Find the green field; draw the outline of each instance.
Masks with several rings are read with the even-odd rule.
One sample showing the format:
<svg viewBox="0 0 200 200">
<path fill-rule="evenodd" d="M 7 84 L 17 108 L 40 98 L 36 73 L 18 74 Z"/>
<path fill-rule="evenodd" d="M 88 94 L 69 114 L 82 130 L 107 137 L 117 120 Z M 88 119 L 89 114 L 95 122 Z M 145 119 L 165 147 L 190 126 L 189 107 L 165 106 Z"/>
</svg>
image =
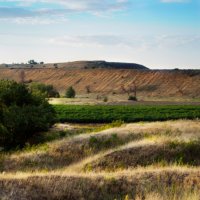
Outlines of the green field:
<svg viewBox="0 0 200 200">
<path fill-rule="evenodd" d="M 151 106 L 147 105 L 133 106 L 107 106 L 91 105 L 93 106 L 85 105 L 53 105 L 57 113 L 57 117 L 59 122 L 63 122 L 86 123 L 104 123 L 111 122 L 117 120 L 121 120 L 125 122 L 153 121 L 161 121 L 179 119 L 193 119 L 200 118 L 200 106 L 186 105 L 161 105 Z"/>
</svg>

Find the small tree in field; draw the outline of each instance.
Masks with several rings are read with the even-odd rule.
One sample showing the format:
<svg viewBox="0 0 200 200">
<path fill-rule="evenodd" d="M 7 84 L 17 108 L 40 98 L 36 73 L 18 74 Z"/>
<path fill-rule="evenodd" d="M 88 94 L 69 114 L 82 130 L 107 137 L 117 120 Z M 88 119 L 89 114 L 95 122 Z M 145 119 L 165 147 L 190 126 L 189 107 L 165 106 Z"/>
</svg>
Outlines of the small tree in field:
<svg viewBox="0 0 200 200">
<path fill-rule="evenodd" d="M 66 90 L 65 97 L 70 98 L 75 98 L 76 93 L 72 86 L 70 87 Z"/>
</svg>

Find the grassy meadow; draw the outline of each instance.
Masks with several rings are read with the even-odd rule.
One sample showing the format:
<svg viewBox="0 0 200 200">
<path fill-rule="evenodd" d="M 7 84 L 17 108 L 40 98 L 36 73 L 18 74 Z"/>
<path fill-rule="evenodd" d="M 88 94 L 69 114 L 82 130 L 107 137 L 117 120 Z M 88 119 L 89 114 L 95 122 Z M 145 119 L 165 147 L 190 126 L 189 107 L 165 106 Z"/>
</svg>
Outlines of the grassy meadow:
<svg viewBox="0 0 200 200">
<path fill-rule="evenodd" d="M 153 200 L 199 200 L 200 182 L 200 145 L 199 141 L 200 135 L 200 122 L 197 118 L 196 120 L 177 120 L 161 122 L 150 122 L 124 123 L 120 121 L 104 124 L 56 124 L 49 132 L 45 133 L 45 137 L 42 142 L 34 145 L 27 144 L 26 148 L 8 152 L 1 152 L 0 157 L 0 183 L 1 187 L 0 194 L 1 199 L 64 199 L 119 200 Z"/>
</svg>

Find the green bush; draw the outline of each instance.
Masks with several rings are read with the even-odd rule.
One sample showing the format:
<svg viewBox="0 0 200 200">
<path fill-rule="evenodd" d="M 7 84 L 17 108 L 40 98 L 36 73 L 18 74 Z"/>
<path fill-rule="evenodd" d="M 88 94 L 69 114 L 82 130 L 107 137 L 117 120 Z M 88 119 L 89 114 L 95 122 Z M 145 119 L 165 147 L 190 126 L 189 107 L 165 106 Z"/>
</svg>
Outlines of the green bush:
<svg viewBox="0 0 200 200">
<path fill-rule="evenodd" d="M 70 87 L 66 90 L 65 97 L 68 98 L 75 98 L 76 93 L 72 86 Z"/>
<path fill-rule="evenodd" d="M 4 81 L 0 81 L 0 147 L 9 148 L 13 148 L 18 146 L 21 147 L 36 133 L 42 131 L 46 131 L 55 121 L 55 112 L 52 106 L 46 101 L 44 97 L 31 93 L 29 89 L 25 85 L 21 83 L 19 84 L 13 81 L 8 81 L 2 80 Z"/>
<path fill-rule="evenodd" d="M 58 98 L 60 97 L 59 92 L 52 86 L 54 85 L 46 85 L 42 83 L 32 83 L 30 86 L 30 88 L 33 94 L 34 93 L 44 95 L 44 97 L 48 98 L 52 98 L 53 97 Z"/>
<path fill-rule="evenodd" d="M 30 92 L 29 93 L 27 89 L 23 84 L 19 84 L 13 81 L 9 81 L 4 80 L 0 81 L 0 102 L 5 105 L 8 106 L 12 105 L 10 104 L 15 104 L 18 106 L 23 106 L 23 105 L 31 103 L 32 100 L 33 102 L 32 96 Z M 2 108 L 2 105 L 1 106 Z"/>
<path fill-rule="evenodd" d="M 103 99 L 104 102 L 108 102 L 108 97 L 106 95 Z"/>
<path fill-rule="evenodd" d="M 129 96 L 128 100 L 133 101 L 137 101 L 137 97 L 133 96 Z"/>
</svg>

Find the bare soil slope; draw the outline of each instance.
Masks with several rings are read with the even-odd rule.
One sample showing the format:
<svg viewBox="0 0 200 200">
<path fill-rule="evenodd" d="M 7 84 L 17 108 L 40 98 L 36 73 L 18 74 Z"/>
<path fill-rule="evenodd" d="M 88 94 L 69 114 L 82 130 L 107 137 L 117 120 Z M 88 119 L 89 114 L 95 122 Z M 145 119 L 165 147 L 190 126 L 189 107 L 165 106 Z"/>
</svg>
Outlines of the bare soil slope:
<svg viewBox="0 0 200 200">
<path fill-rule="evenodd" d="M 0 79 L 13 79 L 18 81 L 20 80 L 19 76 L 22 70 L 25 71 L 25 77 L 26 81 L 31 80 L 35 82 L 42 82 L 46 84 L 53 84 L 60 92 L 64 92 L 67 87 L 73 86 L 77 92 L 77 93 L 82 94 L 86 93 L 89 87 L 90 93 L 115 93 L 119 94 L 123 93 L 122 87 L 125 87 L 127 89 L 132 87 L 135 82 L 139 96 L 152 97 L 185 97 L 196 98 L 200 97 L 200 70 L 187 70 L 184 71 L 180 70 L 165 71 L 153 70 L 144 70 L 122 69 L 78 69 L 52 68 L 46 69 L 40 68 L 34 69 L 7 69 L 3 68 L 5 69 L 0 69 Z"/>
</svg>

